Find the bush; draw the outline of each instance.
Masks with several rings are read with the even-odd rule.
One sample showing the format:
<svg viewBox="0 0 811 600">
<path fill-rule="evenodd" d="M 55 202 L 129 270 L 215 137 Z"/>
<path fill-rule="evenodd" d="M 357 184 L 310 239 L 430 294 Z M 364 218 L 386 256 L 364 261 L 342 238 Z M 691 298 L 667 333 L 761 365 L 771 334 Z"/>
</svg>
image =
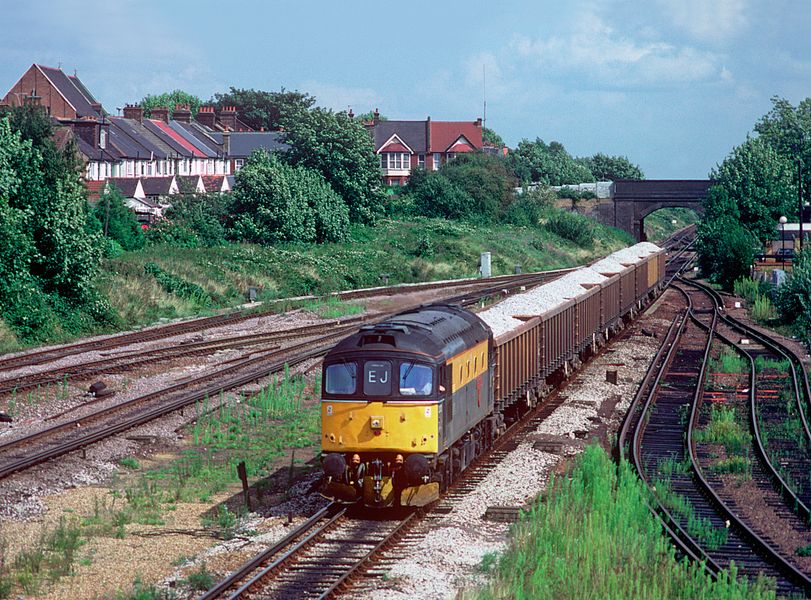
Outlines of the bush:
<svg viewBox="0 0 811 600">
<path fill-rule="evenodd" d="M 339 241 L 345 239 L 349 220 L 349 208 L 319 173 L 302 166 L 291 166 L 260 150 L 254 152 L 238 175 L 230 206 L 232 217 L 232 235 L 241 240 L 263 244 L 270 244 L 281 241 L 304 242 Z"/>
<path fill-rule="evenodd" d="M 218 193 L 198 194 L 178 195 L 172 198 L 172 205 L 165 212 L 166 219 L 150 229 L 148 236 L 153 242 L 162 241 L 186 247 L 213 247 L 226 243 L 226 231 L 224 223 L 228 212 L 228 196 Z"/>
<path fill-rule="evenodd" d="M 784 283 L 778 290 L 776 300 L 777 308 L 783 320 L 789 323 L 795 324 L 801 333 L 799 334 L 807 341 L 811 341 L 811 249 L 806 248 L 795 256 L 791 272 Z"/>
<path fill-rule="evenodd" d="M 579 214 L 561 210 L 558 210 L 551 213 L 544 227 L 549 231 L 580 246 L 588 246 L 593 244 L 595 236 L 595 228 L 592 220 Z"/>
<path fill-rule="evenodd" d="M 507 207 L 502 217 L 503 222 L 519 226 L 537 226 L 543 214 L 551 205 L 551 197 L 547 189 L 543 191 L 536 189 L 531 191 L 526 190 L 521 194 L 516 195 L 514 199 Z"/>
<path fill-rule="evenodd" d="M 698 260 L 700 268 L 704 275 L 714 282 L 720 283 L 725 290 L 730 291 L 734 288 L 734 282 L 749 276 L 750 269 L 757 245 L 755 237 L 735 220 L 728 218 L 711 221 L 702 221 L 698 228 L 697 239 Z"/>
<path fill-rule="evenodd" d="M 199 285 L 189 282 L 166 271 L 154 262 L 149 262 L 144 265 L 145 272 L 154 276 L 156 280 L 164 290 L 183 298 L 191 300 L 203 306 L 209 306 L 212 300 L 208 293 Z"/>
<path fill-rule="evenodd" d="M 412 174 L 406 187 L 406 193 L 413 198 L 414 205 L 419 215 L 430 217 L 438 217 L 450 219 L 462 219 L 471 218 L 474 214 L 474 200 L 461 188 L 453 183 L 440 172 L 429 172 L 422 169 L 417 169 Z"/>
<path fill-rule="evenodd" d="M 594 192 L 587 190 L 580 191 L 570 187 L 564 187 L 556 191 L 556 196 L 562 199 L 581 200 L 594 199 L 598 197 Z"/>
<path fill-rule="evenodd" d="M 126 206 L 124 197 L 117 188 L 113 188 L 103 194 L 94 208 L 92 212 L 101 225 L 102 231 L 106 233 L 106 237 L 118 243 L 126 251 L 141 249 L 144 245 L 144 236 L 140 226 L 133 212 Z"/>
<path fill-rule="evenodd" d="M 456 157 L 445 164 L 440 171 L 447 179 L 465 192 L 473 201 L 474 205 L 470 212 L 470 216 L 483 223 L 493 223 L 502 211 L 512 201 L 515 179 L 508 171 L 502 159 L 477 152 Z"/>
</svg>

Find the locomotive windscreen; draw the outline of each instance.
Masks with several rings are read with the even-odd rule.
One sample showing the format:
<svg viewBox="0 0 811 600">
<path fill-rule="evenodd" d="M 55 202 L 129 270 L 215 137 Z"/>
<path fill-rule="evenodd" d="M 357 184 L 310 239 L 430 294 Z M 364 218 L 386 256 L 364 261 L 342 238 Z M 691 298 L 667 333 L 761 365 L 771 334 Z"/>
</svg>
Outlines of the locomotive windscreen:
<svg viewBox="0 0 811 600">
<path fill-rule="evenodd" d="M 327 393 L 332 394 L 354 394 L 356 390 L 357 370 L 357 365 L 353 362 L 341 362 L 341 363 L 330 365 L 326 367 L 325 380 L 325 388 Z"/>
</svg>

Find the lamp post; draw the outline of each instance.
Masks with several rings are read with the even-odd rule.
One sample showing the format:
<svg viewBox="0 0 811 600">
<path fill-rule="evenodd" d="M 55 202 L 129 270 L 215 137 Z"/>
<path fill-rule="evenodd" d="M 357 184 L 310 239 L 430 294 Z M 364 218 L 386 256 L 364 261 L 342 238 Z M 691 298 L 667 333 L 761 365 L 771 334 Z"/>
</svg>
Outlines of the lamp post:
<svg viewBox="0 0 811 600">
<path fill-rule="evenodd" d="M 785 268 L 785 236 L 784 232 L 785 228 L 785 224 L 787 223 L 787 219 L 784 215 L 779 218 L 779 221 L 781 228 L 782 253 L 781 254 L 781 262 Z"/>
</svg>

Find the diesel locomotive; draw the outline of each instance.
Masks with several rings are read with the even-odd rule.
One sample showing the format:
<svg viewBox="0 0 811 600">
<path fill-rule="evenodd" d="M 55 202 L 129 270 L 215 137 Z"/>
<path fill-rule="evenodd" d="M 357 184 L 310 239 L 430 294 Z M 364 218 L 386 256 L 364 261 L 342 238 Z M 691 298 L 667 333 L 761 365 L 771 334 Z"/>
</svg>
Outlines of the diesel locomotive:
<svg viewBox="0 0 811 600">
<path fill-rule="evenodd" d="M 480 454 L 487 450 L 508 425 L 545 396 L 549 377 L 577 365 L 581 357 L 593 351 L 660 290 L 664 273 L 664 251 L 649 251 L 649 244 L 638 260 L 602 277 L 606 281 L 586 288 L 545 311 L 542 306 L 535 315 L 521 315 L 520 326 L 495 338 L 491 327 L 480 317 L 460 306 L 437 304 L 424 306 L 364 327 L 336 345 L 323 360 L 321 412 L 321 442 L 324 477 L 321 491 L 326 497 L 373 506 L 423 506 L 437 499 L 451 481 Z"/>
</svg>

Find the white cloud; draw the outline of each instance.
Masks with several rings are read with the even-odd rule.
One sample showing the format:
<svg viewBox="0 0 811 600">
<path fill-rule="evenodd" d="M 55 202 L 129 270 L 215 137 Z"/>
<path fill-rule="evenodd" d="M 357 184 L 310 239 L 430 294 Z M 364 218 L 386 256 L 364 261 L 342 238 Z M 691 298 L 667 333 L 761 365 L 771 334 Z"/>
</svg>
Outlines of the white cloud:
<svg viewBox="0 0 811 600">
<path fill-rule="evenodd" d="M 301 84 L 300 89 L 305 90 L 316 98 L 318 105 L 334 109 L 340 111 L 344 111 L 351 107 L 356 114 L 381 107 L 383 99 L 381 95 L 373 89 L 338 85 L 325 82 L 311 80 Z"/>
<path fill-rule="evenodd" d="M 721 42 L 740 34 L 748 27 L 747 0 L 657 0 L 666 15 L 677 26 L 699 40 L 714 42 Z"/>
<path fill-rule="evenodd" d="M 584 76 L 600 86 L 616 87 L 648 85 L 670 85 L 707 80 L 719 75 L 718 59 L 715 54 L 688 46 L 678 46 L 664 41 L 648 40 L 640 42 L 615 30 L 596 14 L 584 13 L 568 33 L 543 39 L 532 39 L 525 36 L 516 37 L 510 48 L 519 55 L 534 62 L 549 76 Z"/>
</svg>

